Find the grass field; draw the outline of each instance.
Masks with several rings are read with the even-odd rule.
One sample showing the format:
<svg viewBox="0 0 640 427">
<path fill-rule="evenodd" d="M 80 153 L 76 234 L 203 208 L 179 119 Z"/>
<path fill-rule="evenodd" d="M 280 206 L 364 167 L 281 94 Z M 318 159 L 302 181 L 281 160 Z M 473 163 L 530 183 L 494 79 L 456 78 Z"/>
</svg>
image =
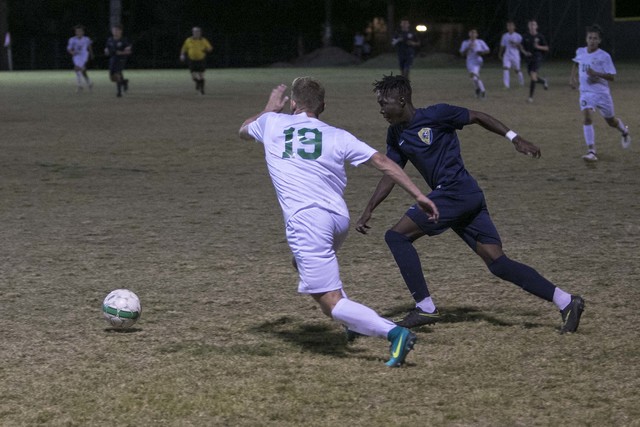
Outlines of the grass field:
<svg viewBox="0 0 640 427">
<path fill-rule="evenodd" d="M 93 92 L 76 94 L 72 71 L 0 73 L 0 314 L 0 426 L 263 426 L 426 426 L 640 425 L 639 328 L 640 148 L 621 149 L 618 135 L 599 118 L 594 122 L 601 161 L 592 167 L 583 163 L 584 144 L 577 94 L 566 85 L 570 64 L 545 64 L 552 89 L 537 91 L 535 103 L 526 104 L 527 89 L 501 90 L 501 70 L 491 66 L 482 70 L 489 98 L 476 101 L 461 61 L 458 68 L 414 69 L 412 76 L 416 105 L 447 102 L 490 113 L 541 147 L 542 159 L 534 160 L 516 153 L 509 142 L 476 126 L 460 131 L 466 165 L 483 187 L 508 255 L 530 265 L 566 290 L 583 295 L 588 304 L 578 334 L 558 335 L 560 316 L 555 307 L 495 278 L 453 233 L 416 242 L 434 298 L 446 319 L 435 327 L 419 329 L 417 346 L 402 369 L 386 369 L 387 341 L 366 337 L 348 345 L 340 326 L 325 318 L 310 298 L 298 295 L 280 212 L 258 144 L 242 142 L 236 135 L 242 121 L 262 108 L 272 87 L 300 75 L 315 75 L 327 85 L 327 110 L 323 118 L 383 150 L 386 124 L 379 114 L 370 84 L 391 68 L 209 70 L 207 96 L 197 96 L 186 71 L 130 71 L 130 92 L 118 100 L 104 70 L 90 72 L 96 83 Z M 394 319 L 413 305 L 382 236 L 412 202 L 398 188 L 375 213 L 370 235 L 351 234 L 340 254 L 342 276 L 349 296 Z M 128 334 L 108 330 L 99 308 L 110 289 L 131 288 L 142 298 L 143 317 Z M 611 86 L 617 112 L 639 140 L 640 65 L 618 64 L 618 80 Z M 346 198 L 355 221 L 379 178 L 375 169 L 350 167 Z"/>
</svg>

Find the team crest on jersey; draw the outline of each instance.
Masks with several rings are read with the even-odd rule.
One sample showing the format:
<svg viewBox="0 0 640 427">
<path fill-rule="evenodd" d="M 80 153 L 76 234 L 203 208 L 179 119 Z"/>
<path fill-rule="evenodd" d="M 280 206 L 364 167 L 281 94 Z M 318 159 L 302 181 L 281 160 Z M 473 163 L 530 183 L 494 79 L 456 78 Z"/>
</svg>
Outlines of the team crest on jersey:
<svg viewBox="0 0 640 427">
<path fill-rule="evenodd" d="M 430 145 L 432 142 L 432 132 L 431 128 L 426 127 L 428 128 L 422 128 L 418 133 L 419 138 L 427 145 Z"/>
</svg>

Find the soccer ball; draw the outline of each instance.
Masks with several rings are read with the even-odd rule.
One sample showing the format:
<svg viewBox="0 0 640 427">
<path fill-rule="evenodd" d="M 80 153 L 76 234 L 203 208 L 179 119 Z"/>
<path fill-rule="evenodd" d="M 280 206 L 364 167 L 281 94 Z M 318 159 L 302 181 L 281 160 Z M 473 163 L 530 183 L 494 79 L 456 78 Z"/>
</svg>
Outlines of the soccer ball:
<svg viewBox="0 0 640 427">
<path fill-rule="evenodd" d="M 109 293 L 103 301 L 102 310 L 104 316 L 107 322 L 113 327 L 117 329 L 125 329 L 133 326 L 140 317 L 141 313 L 141 308 L 140 301 L 137 295 L 131 291 L 126 289 L 116 289 Z"/>
</svg>

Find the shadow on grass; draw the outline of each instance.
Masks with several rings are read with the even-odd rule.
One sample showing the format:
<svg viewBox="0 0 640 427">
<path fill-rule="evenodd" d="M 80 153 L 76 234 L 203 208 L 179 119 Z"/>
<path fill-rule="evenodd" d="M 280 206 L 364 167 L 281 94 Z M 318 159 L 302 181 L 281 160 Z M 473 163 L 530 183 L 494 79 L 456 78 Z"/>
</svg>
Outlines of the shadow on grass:
<svg viewBox="0 0 640 427">
<path fill-rule="evenodd" d="M 336 325 L 329 323 L 302 323 L 298 320 L 289 316 L 283 316 L 275 320 L 264 322 L 250 329 L 253 333 L 266 333 L 293 344 L 301 348 L 302 350 L 319 354 L 341 357 L 345 357 L 352 356 L 356 353 L 360 353 L 364 350 L 355 348 L 349 346 L 345 331 L 336 328 Z M 375 360 L 377 358 L 362 356 L 367 359 Z M 381 343 L 386 343 L 381 340 Z"/>
<path fill-rule="evenodd" d="M 482 311 L 475 307 L 471 306 L 461 306 L 459 307 L 449 307 L 439 308 L 441 317 L 437 324 L 449 324 L 465 322 L 473 322 L 484 321 L 492 325 L 499 326 L 522 326 L 527 329 L 545 326 L 541 324 L 532 322 L 519 323 L 509 322 Z M 387 317 L 396 320 L 404 316 L 414 306 L 398 306 L 384 313 L 382 317 Z M 429 326 L 424 326 L 416 329 L 422 332 L 429 332 Z M 533 313 L 518 313 L 524 315 L 531 316 Z"/>
<path fill-rule="evenodd" d="M 107 333 L 125 334 L 141 332 L 143 330 L 140 328 L 126 328 L 122 329 L 112 328 L 110 327 L 103 330 Z"/>
</svg>

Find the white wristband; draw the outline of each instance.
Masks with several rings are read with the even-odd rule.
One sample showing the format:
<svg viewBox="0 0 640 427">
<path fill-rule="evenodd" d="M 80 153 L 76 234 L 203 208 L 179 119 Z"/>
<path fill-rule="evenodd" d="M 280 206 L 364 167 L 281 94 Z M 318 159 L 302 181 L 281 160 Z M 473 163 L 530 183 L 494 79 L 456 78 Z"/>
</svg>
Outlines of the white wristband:
<svg viewBox="0 0 640 427">
<path fill-rule="evenodd" d="M 518 134 L 511 130 L 509 130 L 505 135 L 505 137 L 511 141 L 513 141 L 513 140 L 517 135 Z"/>
</svg>

